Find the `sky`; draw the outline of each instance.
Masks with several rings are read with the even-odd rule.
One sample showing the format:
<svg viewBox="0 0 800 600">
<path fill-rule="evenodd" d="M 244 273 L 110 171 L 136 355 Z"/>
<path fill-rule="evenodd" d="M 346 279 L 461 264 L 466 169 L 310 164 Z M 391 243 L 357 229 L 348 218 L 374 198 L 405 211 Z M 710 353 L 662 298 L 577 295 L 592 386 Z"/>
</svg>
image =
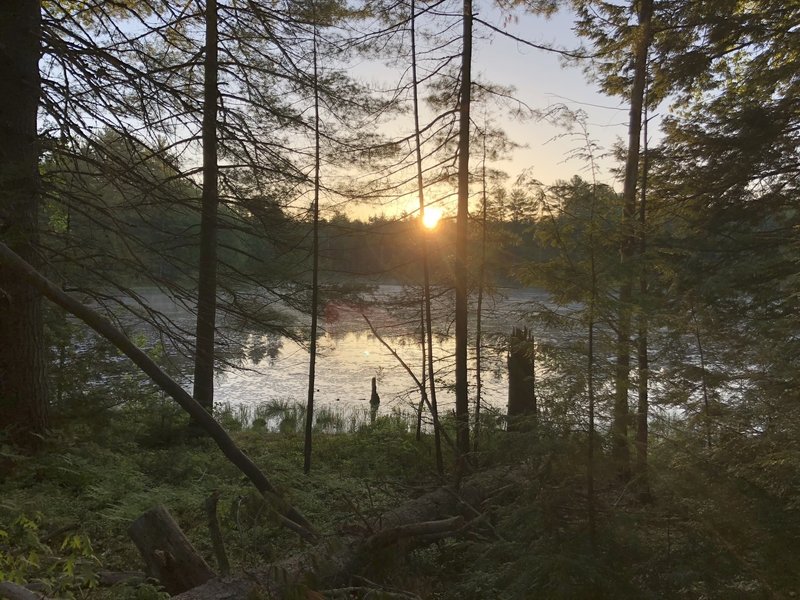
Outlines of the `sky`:
<svg viewBox="0 0 800 600">
<path fill-rule="evenodd" d="M 607 153 L 615 142 L 627 135 L 628 108 L 618 99 L 600 94 L 596 82 L 590 81 L 580 66 L 565 66 L 558 55 L 529 47 L 496 33 L 492 33 L 487 39 L 477 39 L 474 55 L 474 69 L 486 79 L 516 88 L 516 96 L 535 109 L 544 110 L 563 103 L 573 110 L 581 109 L 587 113 L 588 135 Z M 527 122 L 513 121 L 507 118 L 502 120 L 506 131 L 514 141 L 528 146 L 515 152 L 513 159 L 500 164 L 513 177 L 529 168 L 533 177 L 547 184 L 579 174 L 590 177 L 584 161 L 567 157 L 581 142 L 573 137 L 557 137 L 564 131 L 546 122 L 532 120 Z M 485 16 L 478 14 L 481 18 L 517 37 L 543 45 L 566 48 L 577 47 L 578 40 L 572 31 L 572 15 L 563 11 L 551 19 L 519 12 L 517 22 L 504 23 L 499 11 L 489 10 Z M 610 158 L 598 160 L 601 167 L 600 179 L 603 183 L 615 184 L 615 178 L 608 170 L 614 163 Z M 476 33 L 483 37 L 487 30 L 476 22 Z"/>
<path fill-rule="evenodd" d="M 606 96 L 598 91 L 598 85 L 590 80 L 580 66 L 565 65 L 559 55 L 533 48 L 490 30 L 476 21 L 474 25 L 473 78 L 515 88 L 514 96 L 532 109 L 546 111 L 560 105 L 585 112 L 588 135 L 600 147 L 596 158 L 599 168 L 598 180 L 619 189 L 621 184 L 610 170 L 615 164 L 614 160 L 601 154 L 610 152 L 614 144 L 627 136 L 628 109 L 619 99 Z M 569 157 L 577 148 L 584 147 L 585 142 L 575 136 L 564 135 L 565 130 L 545 121 L 532 119 L 522 121 L 513 117 L 508 109 L 503 109 L 494 117 L 512 141 L 522 146 L 510 157 L 491 165 L 506 172 L 510 185 L 522 174 L 548 184 L 577 175 L 590 179 L 591 174 L 585 160 Z M 478 17 L 515 36 L 540 45 L 564 48 L 577 48 L 579 41 L 572 31 L 572 14 L 562 11 L 550 19 L 517 11 L 511 19 L 488 2 L 475 5 Z M 394 209 L 385 207 L 363 207 L 351 212 L 360 217 L 381 213 L 392 214 Z M 418 200 L 409 195 L 397 201 L 400 210 L 411 210 Z M 375 81 L 387 83 L 389 77 L 385 67 L 372 73 Z M 473 154 L 472 165 L 478 164 Z M 473 119 L 480 119 L 474 112 Z M 371 72 L 368 66 L 364 72 Z"/>
</svg>

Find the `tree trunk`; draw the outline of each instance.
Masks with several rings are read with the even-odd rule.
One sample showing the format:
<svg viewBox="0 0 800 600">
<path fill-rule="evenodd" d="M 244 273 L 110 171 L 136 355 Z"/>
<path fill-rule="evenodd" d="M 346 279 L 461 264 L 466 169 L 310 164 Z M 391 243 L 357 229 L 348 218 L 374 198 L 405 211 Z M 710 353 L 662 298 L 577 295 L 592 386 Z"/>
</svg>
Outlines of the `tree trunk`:
<svg viewBox="0 0 800 600">
<path fill-rule="evenodd" d="M 710 450 L 712 447 L 711 420 L 709 395 L 708 391 L 706 367 L 705 352 L 702 344 L 699 324 L 694 307 L 692 304 L 691 312 L 700 363 L 701 385 L 704 407 L 704 425 L 706 441 L 706 447 Z"/>
<path fill-rule="evenodd" d="M 35 592 L 15 583 L 7 582 L 0 582 L 0 598 L 7 600 L 48 600 L 50 598 L 39 592 Z"/>
<path fill-rule="evenodd" d="M 217 233 L 218 187 L 217 116 L 218 82 L 217 0 L 207 0 L 206 15 L 204 76 L 204 99 L 202 133 L 203 155 L 203 181 L 200 235 L 200 254 L 196 334 L 196 347 L 194 377 L 194 399 L 209 412 L 213 411 L 214 389 L 214 355 L 216 314 Z"/>
<path fill-rule="evenodd" d="M 637 342 L 638 386 L 637 424 L 635 441 L 636 453 L 636 474 L 639 499 L 643 502 L 650 502 L 652 498 L 650 489 L 648 468 L 649 430 L 649 381 L 650 369 L 648 351 L 648 335 L 649 323 L 645 307 L 648 291 L 648 278 L 646 258 L 647 242 L 646 233 L 647 215 L 648 150 L 647 109 L 645 104 L 644 109 L 642 166 L 642 187 L 639 205 L 639 257 L 641 263 L 639 277 L 640 288 L 639 293 L 638 336 Z"/>
<path fill-rule="evenodd" d="M 592 552 L 596 551 L 597 543 L 595 478 L 596 404 L 594 381 L 595 361 L 595 345 L 594 332 L 598 291 L 595 240 L 597 189 L 596 172 L 593 168 L 592 194 L 591 198 L 589 232 L 590 274 L 590 297 L 588 306 L 587 367 L 586 373 L 587 377 L 588 423 L 587 466 L 587 511 L 590 545 Z M 592 151 L 587 138 L 587 147 Z"/>
<path fill-rule="evenodd" d="M 427 355 L 428 381 L 430 388 L 430 401 L 434 432 L 435 456 L 438 474 L 442 476 L 444 471 L 441 444 L 441 429 L 438 414 L 433 351 L 430 275 L 430 262 L 429 241 L 427 232 L 423 231 L 422 240 L 423 294 L 424 311 L 423 328 L 423 353 L 427 344 Z M 411 42 L 413 109 L 414 113 L 417 178 L 420 212 L 420 223 L 424 223 L 425 209 L 425 203 L 419 116 L 419 106 L 416 49 L 416 25 L 415 2 L 412 0 L 410 25 L 411 29 Z M 425 401 L 425 377 L 423 364 L 423 385 L 421 390 L 422 398 L 421 403 Z"/>
<path fill-rule="evenodd" d="M 634 53 L 634 75 L 630 100 L 631 106 L 629 116 L 629 139 L 626 159 L 623 195 L 623 224 L 624 238 L 621 249 L 621 260 L 624 267 L 629 267 L 636 249 L 635 223 L 637 182 L 639 169 L 639 160 L 643 105 L 647 71 L 647 58 L 652 34 L 650 24 L 653 11 L 653 0 L 642 0 L 638 17 L 639 34 L 636 38 Z M 619 313 L 616 368 L 616 384 L 612 428 L 612 453 L 618 475 L 625 479 L 630 478 L 630 452 L 628 444 L 629 407 L 628 396 L 630 381 L 630 342 L 632 310 L 633 273 L 625 273 L 619 296 Z"/>
<path fill-rule="evenodd" d="M 206 562 L 196 551 L 166 508 L 159 505 L 137 518 L 129 528 L 129 535 L 138 549 L 145 563 L 147 573 L 158 580 L 169 594 L 178 594 L 203 584 L 215 575 Z"/>
<path fill-rule="evenodd" d="M 483 147 L 481 180 L 482 186 L 481 219 L 481 253 L 477 283 L 476 328 L 475 364 L 476 372 L 475 407 L 474 414 L 473 451 L 478 452 L 481 428 L 482 378 L 482 328 L 483 302 L 486 273 L 487 233 L 487 185 L 486 162 L 487 153 L 486 140 L 486 131 L 482 139 Z"/>
<path fill-rule="evenodd" d="M 227 576 L 230 572 L 230 567 L 217 513 L 217 506 L 220 493 L 217 489 L 206 500 L 204 504 L 208 521 L 209 533 L 217 562 L 218 569 L 222 576 Z"/>
<path fill-rule="evenodd" d="M 314 103 L 315 156 L 314 175 L 314 187 L 312 237 L 312 268 L 311 323 L 309 357 L 309 371 L 304 444 L 304 473 L 309 474 L 311 467 L 313 432 L 314 401 L 317 348 L 317 339 L 319 304 L 319 208 L 320 186 L 320 124 L 319 101 L 318 63 L 317 48 L 317 31 L 315 26 L 313 30 L 313 69 Z"/>
<path fill-rule="evenodd" d="M 42 262 L 39 252 L 38 212 L 40 204 L 39 150 L 37 140 L 37 114 L 40 91 L 38 63 L 40 54 L 40 3 L 36 0 L 5 0 L 0 21 L 0 79 L 5 87 L 0 99 L 0 239 L 29 263 L 40 266 Z M 36 290 L 18 277 L 10 267 L 0 265 L 0 390 L 0 427 L 8 427 L 14 440 L 25 445 L 35 445 L 38 438 L 29 434 L 43 435 L 48 424 L 48 398 L 45 374 L 46 358 L 43 336 L 41 296 Z"/>
<path fill-rule="evenodd" d="M 459 106 L 460 114 L 458 156 L 458 195 L 455 260 L 455 386 L 457 445 L 460 466 L 470 450 L 469 433 L 468 377 L 467 360 L 468 332 L 468 212 L 469 190 L 470 126 L 472 40 L 472 0 L 463 0 L 462 62 L 460 98 Z"/>
</svg>

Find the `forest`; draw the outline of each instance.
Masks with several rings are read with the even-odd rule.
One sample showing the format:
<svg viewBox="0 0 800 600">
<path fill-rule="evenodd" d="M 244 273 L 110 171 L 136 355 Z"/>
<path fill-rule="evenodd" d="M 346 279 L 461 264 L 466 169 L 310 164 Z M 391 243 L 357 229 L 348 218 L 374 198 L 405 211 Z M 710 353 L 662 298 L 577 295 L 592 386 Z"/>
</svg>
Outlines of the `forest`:
<svg viewBox="0 0 800 600">
<path fill-rule="evenodd" d="M 0 9 L 0 330 L 0 599 L 295 599 L 789 599 L 800 593 L 800 212 L 800 2 L 753 0 L 350 0 L 4 0 Z M 544 58 L 556 59 L 617 110 L 625 132 L 608 143 L 588 104 L 562 99 L 542 105 L 524 94 L 530 81 L 547 88 Z M 356 321 L 385 362 L 349 372 L 331 348 L 346 339 L 341 313 Z M 529 168 L 510 174 L 507 164 L 550 139 L 566 144 L 563 176 Z M 493 81 L 477 66 L 489 45 L 508 40 L 520 87 Z M 557 43 L 520 33 L 515 23 L 570 24 Z M 257 381 L 258 398 L 226 397 L 222 383 L 238 376 Z M 411 390 L 402 402 L 386 389 L 389 364 L 399 369 Z M 286 393 L 276 377 L 287 354 L 303 367 L 280 375 L 303 391 Z M 338 369 L 338 407 L 321 393 Z M 490 380 L 508 387 L 502 398 L 490 395 Z M 504 308 L 511 297 L 526 298 L 513 314 Z"/>
</svg>

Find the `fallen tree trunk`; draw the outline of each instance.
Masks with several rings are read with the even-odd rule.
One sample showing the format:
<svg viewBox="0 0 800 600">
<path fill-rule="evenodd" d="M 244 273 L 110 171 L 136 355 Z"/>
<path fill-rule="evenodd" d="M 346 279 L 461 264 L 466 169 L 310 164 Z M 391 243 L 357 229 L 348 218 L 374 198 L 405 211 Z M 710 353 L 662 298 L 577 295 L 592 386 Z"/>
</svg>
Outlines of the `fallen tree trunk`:
<svg viewBox="0 0 800 600">
<path fill-rule="evenodd" d="M 144 352 L 132 342 L 108 320 L 98 313 L 61 290 L 6 245 L 0 242 L 0 261 L 10 270 L 50 300 L 85 323 L 127 356 L 163 390 L 175 400 L 210 436 L 229 460 L 249 479 L 259 492 L 271 500 L 282 523 L 310 542 L 317 541 L 318 535 L 312 526 L 298 510 L 283 500 L 266 476 L 239 448 L 219 423 L 176 382 L 170 377 Z"/>
<path fill-rule="evenodd" d="M 250 594 L 263 593 L 268 597 L 283 598 L 304 590 L 320 590 L 346 587 L 352 578 L 367 570 L 383 550 L 401 541 L 412 542 L 417 541 L 428 542 L 460 531 L 483 515 L 484 503 L 498 491 L 513 489 L 509 484 L 523 483 L 520 470 L 496 469 L 473 475 L 457 490 L 450 486 L 442 487 L 409 501 L 365 524 L 361 521 L 362 535 L 342 534 L 330 542 L 324 542 L 301 554 L 247 573 L 246 575 L 212 579 L 198 587 L 176 596 L 176 600 L 246 600 Z M 342 528 L 347 532 L 359 528 L 354 526 Z"/>
<path fill-rule="evenodd" d="M 11 600 L 49 600 L 48 597 L 40 593 L 32 591 L 20 585 L 9 582 L 0 582 L 0 599 Z"/>
</svg>

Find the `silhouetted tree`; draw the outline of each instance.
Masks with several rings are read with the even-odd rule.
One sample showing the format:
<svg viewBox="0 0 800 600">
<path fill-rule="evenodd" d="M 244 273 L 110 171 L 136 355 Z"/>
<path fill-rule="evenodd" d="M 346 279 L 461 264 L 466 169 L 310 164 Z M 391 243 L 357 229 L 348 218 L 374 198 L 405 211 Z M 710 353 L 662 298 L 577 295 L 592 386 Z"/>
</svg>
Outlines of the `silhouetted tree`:
<svg viewBox="0 0 800 600">
<path fill-rule="evenodd" d="M 40 3 L 36 0 L 11 0 L 3 6 L 3 15 L 0 19 L 0 46 L 3 56 L 0 62 L 0 81 L 4 81 L 4 91 L 0 96 L 0 239 L 24 259 L 37 267 L 44 263 L 39 240 L 39 213 L 41 209 L 41 191 L 39 171 L 39 143 L 37 137 L 37 117 L 41 90 L 38 64 L 41 48 L 41 28 Z M 26 434 L 44 434 L 48 424 L 48 393 L 45 375 L 46 352 L 44 345 L 41 297 L 38 291 L 19 279 L 12 270 L 0 262 L 0 424 L 9 428 L 14 438 L 29 445 L 37 439 Z"/>
</svg>

